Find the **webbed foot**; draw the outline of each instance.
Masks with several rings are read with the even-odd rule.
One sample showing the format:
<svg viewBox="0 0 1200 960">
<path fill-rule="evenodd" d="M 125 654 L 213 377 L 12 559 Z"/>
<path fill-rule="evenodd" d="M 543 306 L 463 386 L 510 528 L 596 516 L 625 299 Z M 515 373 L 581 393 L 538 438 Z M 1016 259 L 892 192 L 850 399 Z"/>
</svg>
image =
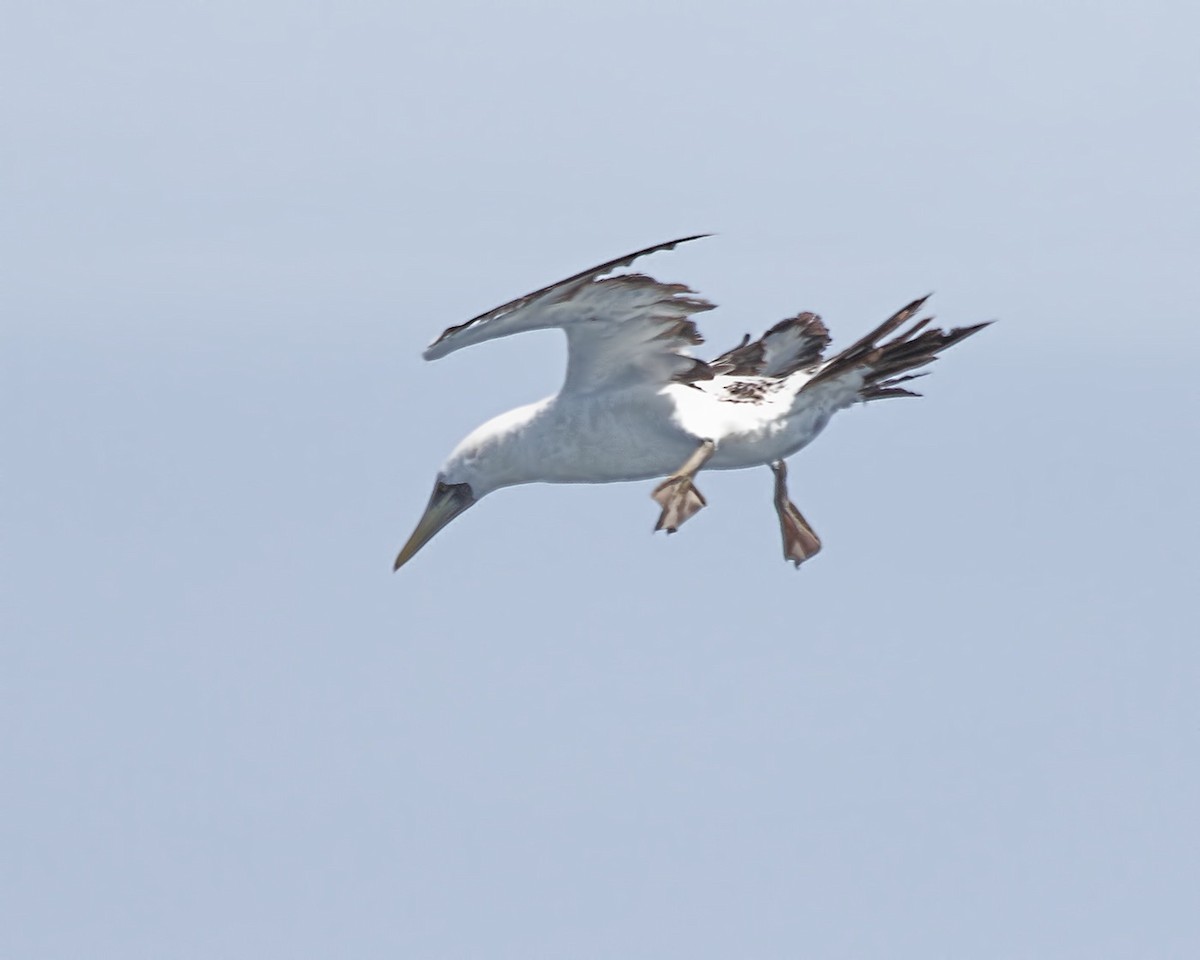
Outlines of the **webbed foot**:
<svg viewBox="0 0 1200 960">
<path fill-rule="evenodd" d="M 793 562 L 797 568 L 805 561 L 816 555 L 821 550 L 821 540 L 789 498 L 786 487 L 787 469 L 786 464 L 781 460 L 770 465 L 775 477 L 774 502 L 780 524 L 785 559 Z"/>
<path fill-rule="evenodd" d="M 668 534 L 676 532 L 679 527 L 706 505 L 706 500 L 687 476 L 671 476 L 653 491 L 652 497 L 662 508 L 662 512 L 655 527 L 656 531 L 665 529 Z"/>
<path fill-rule="evenodd" d="M 655 528 L 656 531 L 664 529 L 670 534 L 676 532 L 681 525 L 706 505 L 706 501 L 692 482 L 696 473 L 711 458 L 717 447 L 713 440 L 705 439 L 677 472 L 666 478 L 652 493 L 652 497 L 663 509 Z"/>
</svg>

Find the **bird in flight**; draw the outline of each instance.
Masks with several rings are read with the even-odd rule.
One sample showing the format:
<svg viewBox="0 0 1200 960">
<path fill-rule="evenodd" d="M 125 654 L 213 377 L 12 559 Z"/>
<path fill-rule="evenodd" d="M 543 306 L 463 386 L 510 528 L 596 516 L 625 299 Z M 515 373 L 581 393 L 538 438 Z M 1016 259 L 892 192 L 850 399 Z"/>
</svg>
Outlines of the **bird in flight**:
<svg viewBox="0 0 1200 960">
<path fill-rule="evenodd" d="M 561 328 L 568 337 L 566 380 L 556 396 L 506 412 L 477 428 L 458 444 L 441 468 L 425 512 L 395 560 L 394 570 L 405 564 L 442 528 L 489 493 L 504 487 L 534 482 L 589 483 L 662 479 L 651 494 L 661 510 L 655 529 L 672 533 L 707 504 L 694 481 L 700 469 L 723 470 L 768 466 L 773 474 L 773 501 L 780 525 L 784 556 L 798 567 L 821 549 L 820 539 L 788 496 L 786 458 L 812 442 L 835 412 L 856 402 L 919 395 L 901 385 L 924 374 L 913 372 L 935 360 L 941 351 L 981 330 L 987 323 L 945 330 L 929 326 L 932 317 L 916 318 L 927 298 L 911 302 L 853 344 L 826 358 L 830 336 L 820 317 L 806 311 L 778 322 L 756 341 L 747 334 L 739 345 L 706 362 L 693 356 L 690 349 L 703 341 L 691 316 L 714 307 L 684 285 L 663 283 L 639 273 L 613 274 L 640 258 L 707 235 L 697 235 L 662 243 L 607 262 L 511 301 L 443 332 L 423 353 L 431 361 L 463 347 L 532 329 Z"/>
</svg>

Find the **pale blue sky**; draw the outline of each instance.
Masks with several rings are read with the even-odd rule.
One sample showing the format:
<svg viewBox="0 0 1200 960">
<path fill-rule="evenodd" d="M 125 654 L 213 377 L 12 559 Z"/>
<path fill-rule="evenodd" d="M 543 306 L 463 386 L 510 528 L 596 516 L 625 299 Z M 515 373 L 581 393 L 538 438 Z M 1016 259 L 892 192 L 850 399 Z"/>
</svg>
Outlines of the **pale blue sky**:
<svg viewBox="0 0 1200 960">
<path fill-rule="evenodd" d="M 2 538 L 0 956 L 27 959 L 229 958 L 1175 958 L 1200 954 L 1196 444 L 1200 205 L 1196 7 L 1177 3 L 508 4 L 209 3 L 10 3 L 2 36 Z M 700 319 L 715 352 L 799 309 L 819 310 L 843 344 L 927 290 L 943 323 L 1000 322 L 938 363 L 921 399 L 849 410 L 792 463 L 793 494 L 827 547 L 799 573 L 781 559 L 767 470 L 703 477 L 710 507 L 673 538 L 654 537 L 650 484 L 504 490 L 469 512 L 394 577 L 389 564 L 425 503 L 438 464 L 463 433 L 492 414 L 554 391 L 563 373 L 560 336 L 531 334 L 423 364 L 420 349 L 444 327 L 601 259 L 700 230 L 720 236 L 644 262 L 655 277 L 690 283 L 723 308 Z"/>
</svg>

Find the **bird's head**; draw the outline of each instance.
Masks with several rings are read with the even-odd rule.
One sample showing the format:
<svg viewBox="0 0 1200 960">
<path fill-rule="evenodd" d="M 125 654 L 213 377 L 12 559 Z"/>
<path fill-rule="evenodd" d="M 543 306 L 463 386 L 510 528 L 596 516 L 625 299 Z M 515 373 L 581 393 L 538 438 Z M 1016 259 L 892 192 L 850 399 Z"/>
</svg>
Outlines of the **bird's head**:
<svg viewBox="0 0 1200 960">
<path fill-rule="evenodd" d="M 397 556 L 393 569 L 397 570 L 410 559 L 443 528 L 490 492 L 508 483 L 498 476 L 497 469 L 502 467 L 507 458 L 502 456 L 503 436 L 487 430 L 485 426 L 475 431 L 461 442 L 443 465 L 437 476 L 429 502 L 415 529 Z"/>
<path fill-rule="evenodd" d="M 437 533 L 459 515 L 486 495 L 500 488 L 537 479 L 530 472 L 533 463 L 521 441 L 543 404 L 533 404 L 504 414 L 482 425 L 460 442 L 440 470 L 428 505 L 416 528 L 396 558 L 394 569 L 398 569 L 409 560 Z"/>
<path fill-rule="evenodd" d="M 444 474 L 439 474 L 427 506 L 416 527 L 396 558 L 393 569 L 397 570 L 409 560 L 431 539 L 442 529 L 479 499 L 468 482 L 448 482 Z"/>
</svg>

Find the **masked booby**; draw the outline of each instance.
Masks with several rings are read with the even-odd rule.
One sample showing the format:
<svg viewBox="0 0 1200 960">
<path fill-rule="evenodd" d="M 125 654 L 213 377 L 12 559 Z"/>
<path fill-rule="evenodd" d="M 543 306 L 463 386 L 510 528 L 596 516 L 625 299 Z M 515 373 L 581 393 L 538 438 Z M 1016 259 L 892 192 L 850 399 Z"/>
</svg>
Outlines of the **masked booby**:
<svg viewBox="0 0 1200 960">
<path fill-rule="evenodd" d="M 806 311 L 778 322 L 756 341 L 747 334 L 738 346 L 707 362 L 692 356 L 691 349 L 703 341 L 691 316 L 715 307 L 684 285 L 663 283 L 638 273 L 613 274 L 640 258 L 708 235 L 697 235 L 659 244 L 596 266 L 516 299 L 444 331 L 424 352 L 425 360 L 437 359 L 463 347 L 524 331 L 557 327 L 567 334 L 568 354 L 565 382 L 556 396 L 506 412 L 477 428 L 458 444 L 441 468 L 425 512 L 395 560 L 394 570 L 408 562 L 438 531 L 486 495 L 503 487 L 534 482 L 597 483 L 663 478 L 651 494 L 661 509 L 655 529 L 673 533 L 707 503 L 693 481 L 700 469 L 723 470 L 769 466 L 774 475 L 773 500 L 781 530 L 784 556 L 798 567 L 821 549 L 821 541 L 787 495 L 785 459 L 813 441 L 835 412 L 859 401 L 919 395 L 902 386 L 947 348 L 981 330 L 987 323 L 947 330 L 929 327 L 931 316 L 915 320 L 927 297 L 911 302 L 853 344 L 826 359 L 830 336 L 820 317 Z"/>
</svg>

